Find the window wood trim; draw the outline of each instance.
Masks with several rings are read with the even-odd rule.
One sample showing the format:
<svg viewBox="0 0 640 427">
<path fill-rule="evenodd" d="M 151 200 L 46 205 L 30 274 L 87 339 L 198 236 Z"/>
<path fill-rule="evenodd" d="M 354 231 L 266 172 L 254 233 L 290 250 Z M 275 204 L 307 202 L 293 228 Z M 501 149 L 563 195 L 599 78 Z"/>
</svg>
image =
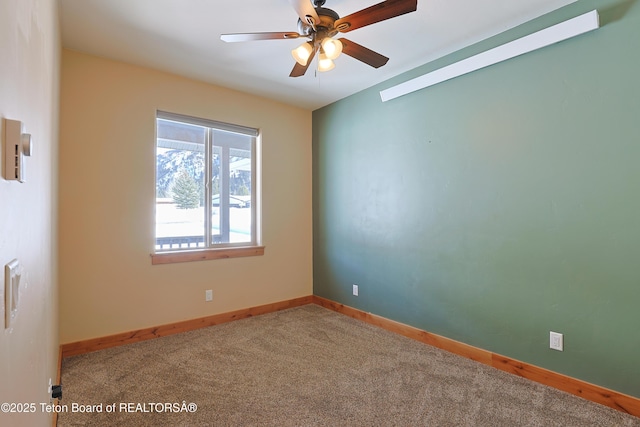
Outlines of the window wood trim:
<svg viewBox="0 0 640 427">
<path fill-rule="evenodd" d="M 224 259 L 255 256 L 264 256 L 265 246 L 243 246 L 241 247 L 228 247 L 216 249 L 207 249 L 199 250 L 167 252 L 151 254 L 152 265 L 167 264 L 187 262 L 202 261 Z"/>
</svg>

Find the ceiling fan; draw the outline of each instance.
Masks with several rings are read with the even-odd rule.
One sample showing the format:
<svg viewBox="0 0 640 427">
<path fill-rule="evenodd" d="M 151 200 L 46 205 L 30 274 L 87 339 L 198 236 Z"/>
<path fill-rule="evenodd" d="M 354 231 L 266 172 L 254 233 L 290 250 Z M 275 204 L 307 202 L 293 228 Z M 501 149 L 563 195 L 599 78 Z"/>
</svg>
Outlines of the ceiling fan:
<svg viewBox="0 0 640 427">
<path fill-rule="evenodd" d="M 298 32 L 268 32 L 225 34 L 221 35 L 221 40 L 228 42 L 239 42 L 260 40 L 291 39 L 305 37 L 310 39 L 292 51 L 296 63 L 289 77 L 299 77 L 305 74 L 315 55 L 319 52 L 318 63 L 318 71 L 328 71 L 334 68 L 333 60 L 343 53 L 376 68 L 380 67 L 386 64 L 389 58 L 345 38 L 334 39 L 335 34 L 347 32 L 417 10 L 417 0 L 387 0 L 341 18 L 333 10 L 322 7 L 326 0 L 313 0 L 313 6 L 309 0 L 288 0 L 298 15 Z"/>
</svg>

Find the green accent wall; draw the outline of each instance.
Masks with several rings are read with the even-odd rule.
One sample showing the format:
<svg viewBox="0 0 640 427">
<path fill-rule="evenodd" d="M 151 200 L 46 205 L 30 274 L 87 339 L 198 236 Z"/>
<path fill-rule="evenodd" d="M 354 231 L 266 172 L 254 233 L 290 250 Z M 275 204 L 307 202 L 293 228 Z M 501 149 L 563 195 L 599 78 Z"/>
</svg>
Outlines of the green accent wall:
<svg viewBox="0 0 640 427">
<path fill-rule="evenodd" d="M 314 294 L 532 364 L 640 398 L 640 4 L 635 2 L 579 1 L 533 21 L 313 112 L 314 242 Z M 380 99 L 378 91 L 596 8 L 601 12 L 601 29 L 384 103 Z M 564 353 L 549 349 L 550 330 L 564 333 Z M 359 284 L 359 297 L 352 296 L 352 284 Z"/>
</svg>

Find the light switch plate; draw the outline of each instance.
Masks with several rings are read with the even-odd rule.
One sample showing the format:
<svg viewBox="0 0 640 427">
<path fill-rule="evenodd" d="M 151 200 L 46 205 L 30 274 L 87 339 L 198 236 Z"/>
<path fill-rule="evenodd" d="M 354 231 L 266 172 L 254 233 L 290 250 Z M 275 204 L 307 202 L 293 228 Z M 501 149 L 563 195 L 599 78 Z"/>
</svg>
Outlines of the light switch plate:
<svg viewBox="0 0 640 427">
<path fill-rule="evenodd" d="M 19 261 L 15 259 L 5 265 L 4 290 L 4 307 L 5 329 L 11 327 L 13 319 L 15 318 L 17 312 L 19 300 L 19 290 L 21 275 L 19 269 Z"/>
</svg>

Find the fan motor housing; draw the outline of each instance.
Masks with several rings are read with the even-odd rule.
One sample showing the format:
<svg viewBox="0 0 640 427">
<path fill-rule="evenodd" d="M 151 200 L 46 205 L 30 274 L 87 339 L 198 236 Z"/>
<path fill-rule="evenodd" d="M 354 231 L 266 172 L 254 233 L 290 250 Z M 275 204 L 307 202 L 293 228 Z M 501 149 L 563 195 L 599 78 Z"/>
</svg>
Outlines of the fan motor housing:
<svg viewBox="0 0 640 427">
<path fill-rule="evenodd" d="M 334 22 L 340 18 L 336 12 L 330 9 L 321 7 L 316 7 L 315 10 L 320 20 L 320 21 L 316 26 L 316 32 L 322 31 L 326 32 L 328 37 L 334 36 L 338 31 L 334 27 Z M 314 27 L 298 18 L 298 32 L 303 35 L 310 36 L 314 31 Z"/>
</svg>

